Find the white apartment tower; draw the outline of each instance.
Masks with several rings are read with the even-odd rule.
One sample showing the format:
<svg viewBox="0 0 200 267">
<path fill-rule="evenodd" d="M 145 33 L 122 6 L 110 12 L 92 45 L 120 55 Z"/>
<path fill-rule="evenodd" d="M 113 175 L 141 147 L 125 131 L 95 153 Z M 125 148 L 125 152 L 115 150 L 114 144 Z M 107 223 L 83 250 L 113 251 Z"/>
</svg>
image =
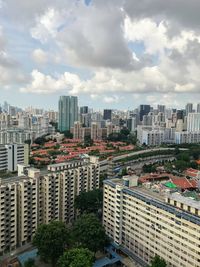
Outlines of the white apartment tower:
<svg viewBox="0 0 200 267">
<path fill-rule="evenodd" d="M 151 259 L 157 254 L 167 262 L 167 266 L 174 267 L 200 267 L 200 242 L 199 238 L 200 228 L 200 206 L 197 202 L 194 206 L 190 199 L 185 202 L 169 197 L 163 197 L 159 194 L 156 194 L 149 190 L 139 187 L 129 187 L 128 183 L 123 185 L 122 180 L 118 179 L 111 180 L 104 181 L 104 193 L 103 222 L 107 234 L 123 251 L 131 257 L 137 256 L 143 261 L 144 266 L 150 263 Z"/>
<path fill-rule="evenodd" d="M 189 113 L 187 119 L 187 131 L 190 132 L 196 132 L 200 131 L 200 113 Z"/>
</svg>

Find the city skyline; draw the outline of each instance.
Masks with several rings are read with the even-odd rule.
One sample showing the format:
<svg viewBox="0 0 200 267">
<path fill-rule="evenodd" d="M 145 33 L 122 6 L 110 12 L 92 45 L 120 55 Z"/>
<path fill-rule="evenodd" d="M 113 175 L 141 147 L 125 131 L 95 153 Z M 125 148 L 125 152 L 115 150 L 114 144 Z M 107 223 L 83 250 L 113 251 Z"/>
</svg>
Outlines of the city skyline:
<svg viewBox="0 0 200 267">
<path fill-rule="evenodd" d="M 46 109 L 57 109 L 57 100 L 60 95 L 77 95 L 82 101 L 81 105 L 86 105 L 97 108 L 128 109 L 141 103 L 154 105 L 161 104 L 175 106 L 179 108 L 183 106 L 188 102 L 195 102 L 199 97 L 199 60 L 198 56 L 200 49 L 199 16 L 198 12 L 200 5 L 199 1 L 182 1 L 181 6 L 179 0 L 162 1 L 158 0 L 144 1 L 117 1 L 111 0 L 106 2 L 98 0 L 77 1 L 51 0 L 34 1 L 31 5 L 23 0 L 19 0 L 16 5 L 10 0 L 0 0 L 0 77 L 1 99 L 8 99 L 11 104 L 23 107 L 27 105 L 42 106 Z"/>
</svg>

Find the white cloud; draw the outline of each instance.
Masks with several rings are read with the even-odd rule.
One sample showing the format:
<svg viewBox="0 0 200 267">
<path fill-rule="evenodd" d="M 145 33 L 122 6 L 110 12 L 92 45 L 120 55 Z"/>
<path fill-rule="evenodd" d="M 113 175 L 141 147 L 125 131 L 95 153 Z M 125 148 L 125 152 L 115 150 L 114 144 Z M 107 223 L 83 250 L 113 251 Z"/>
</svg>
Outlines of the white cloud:
<svg viewBox="0 0 200 267">
<path fill-rule="evenodd" d="M 64 12 L 60 12 L 57 10 L 53 8 L 48 8 L 46 12 L 43 15 L 36 18 L 36 26 L 31 29 L 31 36 L 34 38 L 39 40 L 43 43 L 49 41 L 49 38 L 55 38 L 59 29 L 59 27 L 61 27 L 64 22 Z"/>
<path fill-rule="evenodd" d="M 32 53 L 32 57 L 35 62 L 39 64 L 46 64 L 48 61 L 48 53 L 47 53 L 41 49 L 35 49 Z"/>
<path fill-rule="evenodd" d="M 74 74 L 65 72 L 63 75 L 60 75 L 56 78 L 49 75 L 46 75 L 42 73 L 37 70 L 33 70 L 31 74 L 31 83 L 28 84 L 24 87 L 20 87 L 20 92 L 26 93 L 45 94 L 49 94 L 64 90 L 72 90 L 72 92 L 76 92 L 75 91 L 80 89 L 81 84 L 80 80 L 78 76 Z"/>
</svg>

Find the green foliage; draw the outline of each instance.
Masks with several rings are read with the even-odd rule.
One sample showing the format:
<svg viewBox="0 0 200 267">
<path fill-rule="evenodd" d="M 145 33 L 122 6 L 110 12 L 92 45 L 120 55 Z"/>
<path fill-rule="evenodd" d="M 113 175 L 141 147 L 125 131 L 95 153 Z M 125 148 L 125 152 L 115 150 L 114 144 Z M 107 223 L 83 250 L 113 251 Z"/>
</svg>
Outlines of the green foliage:
<svg viewBox="0 0 200 267">
<path fill-rule="evenodd" d="M 177 160 L 180 160 L 188 162 L 190 161 L 190 156 L 188 152 L 182 152 L 177 155 Z"/>
<path fill-rule="evenodd" d="M 157 171 L 156 170 L 156 165 L 152 164 L 148 164 L 147 166 L 145 163 L 142 169 L 144 173 L 149 173 Z"/>
<path fill-rule="evenodd" d="M 106 178 L 107 180 L 107 173 L 101 173 L 100 176 L 99 183 L 99 187 L 102 188 L 103 188 L 103 182 Z"/>
<path fill-rule="evenodd" d="M 160 258 L 161 257 L 157 255 L 152 259 L 151 264 L 149 267 L 166 267 L 167 265 L 164 259 Z"/>
<path fill-rule="evenodd" d="M 38 248 L 38 252 L 42 259 L 46 261 L 50 261 L 54 267 L 57 260 L 63 253 L 68 243 L 68 230 L 65 225 L 64 223 L 57 221 L 53 221 L 47 225 L 45 224 L 39 226 L 33 239 L 33 245 L 37 247 Z"/>
<path fill-rule="evenodd" d="M 92 267 L 94 262 L 94 257 L 92 253 L 92 252 L 87 249 L 83 248 L 73 248 L 75 249 L 70 249 L 70 250 L 65 252 L 64 255 L 59 258 L 57 266 L 60 267 Z"/>
<path fill-rule="evenodd" d="M 50 156 L 54 156 L 59 155 L 62 153 L 58 150 L 49 150 L 48 153 Z"/>
<path fill-rule="evenodd" d="M 68 130 L 69 131 L 64 131 L 63 133 L 66 138 L 72 139 L 73 138 L 73 134 Z"/>
<path fill-rule="evenodd" d="M 84 139 L 84 146 L 87 147 L 92 146 L 94 143 L 92 139 L 91 140 L 91 136 L 85 136 Z"/>
<path fill-rule="evenodd" d="M 35 267 L 35 260 L 31 258 L 30 258 L 24 263 L 24 267 Z"/>
<path fill-rule="evenodd" d="M 107 236 L 106 236 L 104 228 L 100 222 L 94 214 L 83 214 L 75 223 L 73 227 L 73 231 L 72 236 L 73 234 L 73 239 L 76 245 L 84 248 L 88 248 L 91 251 L 95 253 L 100 250 L 103 250 L 104 246 L 107 244 L 108 240 Z"/>
<path fill-rule="evenodd" d="M 121 176 L 124 176 L 128 174 L 126 167 L 125 169 L 124 167 L 121 171 Z"/>
<path fill-rule="evenodd" d="M 93 150 L 88 153 L 89 155 L 94 156 L 98 156 L 100 153 L 101 152 L 97 149 L 95 150 Z"/>
<path fill-rule="evenodd" d="M 85 192 L 81 192 L 80 195 L 76 197 L 75 202 L 75 208 L 79 210 L 81 214 L 86 213 L 93 213 L 98 214 L 98 212 L 102 209 L 103 203 L 103 190 L 101 189 L 96 189 L 91 191 Z"/>
<path fill-rule="evenodd" d="M 128 140 L 127 141 L 131 144 L 136 145 L 137 143 L 137 135 L 132 133 L 128 136 Z"/>
<path fill-rule="evenodd" d="M 40 145 L 44 145 L 46 141 L 45 136 L 43 136 L 36 138 L 34 141 L 34 143 Z"/>
<path fill-rule="evenodd" d="M 187 169 L 190 165 L 190 163 L 183 160 L 178 160 L 174 162 L 175 167 L 177 171 L 182 172 Z"/>
<path fill-rule="evenodd" d="M 31 139 L 28 139 L 24 141 L 24 143 L 29 145 L 30 147 L 31 143 Z"/>
</svg>

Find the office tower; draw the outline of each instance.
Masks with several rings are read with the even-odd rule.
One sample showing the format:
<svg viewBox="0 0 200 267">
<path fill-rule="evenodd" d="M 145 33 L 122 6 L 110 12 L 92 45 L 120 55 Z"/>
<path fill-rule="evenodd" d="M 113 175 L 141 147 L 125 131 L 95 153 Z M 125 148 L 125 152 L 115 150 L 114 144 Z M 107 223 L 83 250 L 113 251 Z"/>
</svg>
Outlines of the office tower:
<svg viewBox="0 0 200 267">
<path fill-rule="evenodd" d="M 165 105 L 159 105 L 157 106 L 158 112 L 159 113 L 160 112 L 165 113 Z"/>
<path fill-rule="evenodd" d="M 153 121 L 153 117 L 152 113 L 147 114 L 149 115 L 144 115 L 143 118 L 143 125 L 150 126 L 151 126 Z"/>
<path fill-rule="evenodd" d="M 182 110 L 176 110 L 176 120 L 184 119 L 184 111 Z"/>
<path fill-rule="evenodd" d="M 148 114 L 150 111 L 150 105 L 140 105 L 139 110 L 139 118 L 141 122 L 143 120 L 143 116 L 145 115 L 149 115 Z"/>
<path fill-rule="evenodd" d="M 103 114 L 103 119 L 106 120 L 110 120 L 111 122 L 112 116 L 112 110 L 110 109 L 104 109 Z"/>
<path fill-rule="evenodd" d="M 73 127 L 75 121 L 78 121 L 78 98 L 75 96 L 60 96 L 59 103 L 59 117 L 58 128 L 61 132 L 65 131 L 69 131 L 71 127 Z"/>
<path fill-rule="evenodd" d="M 195 132 L 200 131 L 200 113 L 189 113 L 187 117 L 187 131 L 190 132 Z"/>
<path fill-rule="evenodd" d="M 88 106 L 84 106 L 80 107 L 80 114 L 87 114 L 88 112 Z"/>
<path fill-rule="evenodd" d="M 199 113 L 200 113 L 200 103 L 197 104 L 197 108 L 196 112 Z"/>
<path fill-rule="evenodd" d="M 130 132 L 134 132 L 136 129 L 136 117 L 131 117 L 127 119 L 127 127 Z"/>
<path fill-rule="evenodd" d="M 193 104 L 191 103 L 187 103 L 185 108 L 186 112 L 186 116 L 188 116 L 188 114 L 193 112 Z"/>
<path fill-rule="evenodd" d="M 185 197 L 179 192 L 166 195 L 160 193 L 160 187 L 157 194 L 154 190 L 143 187 L 137 187 L 137 177 L 129 177 L 131 178 L 108 180 L 104 181 L 103 217 L 103 224 L 107 234 L 115 244 L 123 250 L 129 255 L 138 256 L 143 262 L 142 266 L 149 265 L 152 258 L 157 255 L 164 259 L 168 266 L 179 267 L 200 267 L 200 243 L 199 239 L 200 225 L 200 209 L 198 200 L 193 200 L 189 197 Z"/>
</svg>

